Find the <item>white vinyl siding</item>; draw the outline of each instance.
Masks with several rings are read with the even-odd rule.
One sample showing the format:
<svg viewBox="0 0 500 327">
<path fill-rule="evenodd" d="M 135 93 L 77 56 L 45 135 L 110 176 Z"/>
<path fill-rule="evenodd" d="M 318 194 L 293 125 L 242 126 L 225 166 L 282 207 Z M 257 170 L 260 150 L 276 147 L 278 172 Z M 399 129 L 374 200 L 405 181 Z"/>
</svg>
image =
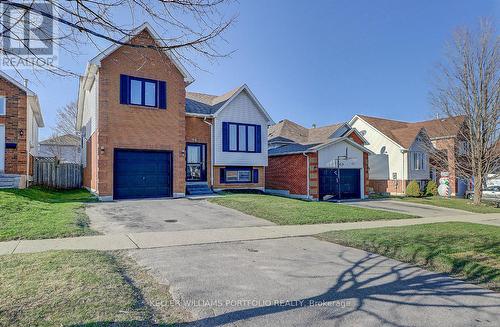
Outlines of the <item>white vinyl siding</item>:
<svg viewBox="0 0 500 327">
<path fill-rule="evenodd" d="M 408 173 L 408 167 L 405 158 L 407 157 L 401 151 L 401 147 L 399 146 L 386 136 L 361 119 L 357 119 L 352 125 L 352 127 L 357 129 L 369 143 L 365 147 L 377 154 L 381 153 L 383 147 L 385 156 L 380 156 L 377 158 L 372 160 L 373 155 L 369 155 L 369 179 L 380 180 L 384 180 L 393 179 L 393 174 L 396 174 L 397 179 L 407 179 Z M 375 164 L 383 166 L 375 168 Z"/>
<path fill-rule="evenodd" d="M 215 165 L 226 166 L 267 166 L 267 131 L 268 121 L 265 115 L 259 110 L 257 106 L 246 92 L 247 91 L 243 91 L 235 97 L 217 116 L 215 120 L 214 133 L 214 161 Z M 222 122 L 232 122 L 246 124 L 261 125 L 261 153 L 243 152 L 222 152 Z M 231 126 L 230 129 L 230 150 L 232 146 Z"/>
</svg>

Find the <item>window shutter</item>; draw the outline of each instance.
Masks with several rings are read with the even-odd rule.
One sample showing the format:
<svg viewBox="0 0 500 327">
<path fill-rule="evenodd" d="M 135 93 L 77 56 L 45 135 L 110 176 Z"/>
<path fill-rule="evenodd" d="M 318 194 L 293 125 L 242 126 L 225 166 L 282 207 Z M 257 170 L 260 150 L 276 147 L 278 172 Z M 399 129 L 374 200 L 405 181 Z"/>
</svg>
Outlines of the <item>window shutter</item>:
<svg viewBox="0 0 500 327">
<path fill-rule="evenodd" d="M 225 183 L 225 168 L 220 168 L 220 181 L 221 185 L 223 183 Z"/>
<path fill-rule="evenodd" d="M 255 152 L 260 153 L 261 153 L 261 127 L 260 125 L 256 125 L 255 128 Z"/>
<path fill-rule="evenodd" d="M 167 107 L 167 83 L 164 81 L 159 81 L 158 86 L 159 90 L 158 95 L 159 93 L 159 108 L 162 109 L 166 109 Z"/>
<path fill-rule="evenodd" d="M 128 104 L 129 100 L 129 77 L 126 75 L 120 75 L 120 104 Z"/>
<path fill-rule="evenodd" d="M 253 169 L 253 180 L 252 178 L 253 183 L 258 183 L 259 181 L 259 170 L 257 169 Z"/>
<path fill-rule="evenodd" d="M 222 125 L 222 149 L 224 152 L 228 152 L 229 150 L 229 123 L 225 122 L 223 122 Z"/>
</svg>

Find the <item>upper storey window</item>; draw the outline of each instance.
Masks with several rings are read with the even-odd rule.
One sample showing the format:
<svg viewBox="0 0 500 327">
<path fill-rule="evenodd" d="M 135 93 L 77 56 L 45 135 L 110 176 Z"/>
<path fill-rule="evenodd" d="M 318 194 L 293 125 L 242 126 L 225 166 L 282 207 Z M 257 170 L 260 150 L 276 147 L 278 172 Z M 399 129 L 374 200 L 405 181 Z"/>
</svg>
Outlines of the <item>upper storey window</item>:
<svg viewBox="0 0 500 327">
<path fill-rule="evenodd" d="M 120 75 L 120 103 L 154 108 L 166 109 L 166 94 L 167 90 L 165 81 L 161 81 L 130 76 L 126 75 Z"/>
</svg>

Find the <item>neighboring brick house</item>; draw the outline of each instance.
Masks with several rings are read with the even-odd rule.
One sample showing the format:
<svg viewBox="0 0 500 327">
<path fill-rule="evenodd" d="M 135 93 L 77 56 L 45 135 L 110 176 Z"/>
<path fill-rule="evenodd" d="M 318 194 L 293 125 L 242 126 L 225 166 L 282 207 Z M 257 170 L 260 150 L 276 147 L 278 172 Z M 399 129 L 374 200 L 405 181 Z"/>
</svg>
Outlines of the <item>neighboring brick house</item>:
<svg viewBox="0 0 500 327">
<path fill-rule="evenodd" d="M 37 95 L 27 87 L 0 70 L 0 187 L 18 187 L 22 188 L 27 187 L 32 176 L 33 157 L 37 155 L 38 141 L 38 128 L 43 127 L 44 124 Z"/>
<path fill-rule="evenodd" d="M 376 154 L 369 157 L 370 176 L 369 185 L 375 192 L 385 192 L 393 194 L 405 194 L 407 184 L 413 180 L 418 181 L 422 187 L 431 179 L 438 181 L 441 171 L 446 170 L 450 176 L 451 195 L 458 195 L 459 184 L 456 177 L 456 161 L 460 154 L 460 148 L 465 146 L 457 133 L 463 124 L 463 117 L 457 117 L 432 120 L 412 123 L 362 115 L 355 115 L 348 124 L 360 132 L 370 143 L 366 146 Z M 435 149 L 440 150 L 440 162 L 446 162 L 446 167 L 435 165 L 439 161 L 432 157 L 436 154 Z"/>
<path fill-rule="evenodd" d="M 288 120 L 283 120 L 268 129 L 269 157 L 269 163 L 266 174 L 266 191 L 292 197 L 319 200 L 335 199 L 335 200 L 364 198 L 368 194 L 367 190 L 368 174 L 368 155 L 372 152 L 364 147 L 366 141 L 362 135 L 345 123 L 309 129 Z"/>
<path fill-rule="evenodd" d="M 272 120 L 248 87 L 244 85 L 220 96 L 186 92 L 186 87 L 195 80 L 172 53 L 157 49 L 163 45 L 160 38 L 147 22 L 135 30 L 132 38 L 125 38 L 122 42 L 141 46 L 113 45 L 89 62 L 85 75 L 81 78 L 79 94 L 77 127 L 81 129 L 84 140 L 83 144 L 84 186 L 100 196 L 104 200 L 123 198 L 164 197 L 178 197 L 190 194 L 206 193 L 213 189 L 238 188 L 255 188 L 264 189 L 265 168 L 267 164 L 267 127 Z"/>
<path fill-rule="evenodd" d="M 463 157 L 467 155 L 468 143 L 461 131 L 466 131 L 465 116 L 452 117 L 418 122 L 411 124 L 425 128 L 436 151 L 434 156 L 431 156 L 431 163 L 430 178 L 438 182 L 442 171 L 449 174 L 450 196 L 463 196 L 467 190 L 469 184 L 466 178 L 460 177 L 460 161 L 464 167 L 466 162 Z"/>
</svg>

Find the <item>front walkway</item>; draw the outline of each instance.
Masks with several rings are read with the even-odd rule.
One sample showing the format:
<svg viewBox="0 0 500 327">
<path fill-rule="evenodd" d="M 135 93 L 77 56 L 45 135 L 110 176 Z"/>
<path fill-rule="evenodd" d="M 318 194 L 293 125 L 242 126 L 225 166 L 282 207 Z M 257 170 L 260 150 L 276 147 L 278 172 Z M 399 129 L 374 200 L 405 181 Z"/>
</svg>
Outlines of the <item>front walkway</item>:
<svg viewBox="0 0 500 327">
<path fill-rule="evenodd" d="M 16 253 L 28 253 L 52 250 L 103 250 L 142 249 L 177 246 L 253 240 L 308 236 L 330 231 L 369 228 L 401 226 L 454 221 L 487 224 L 500 226 L 500 214 L 476 214 L 466 213 L 435 217 L 392 220 L 366 221 L 346 223 L 304 225 L 270 226 L 260 226 L 178 231 L 156 232 L 130 233 L 69 238 L 37 240 L 27 240 L 0 242 L 0 255 Z"/>
</svg>

